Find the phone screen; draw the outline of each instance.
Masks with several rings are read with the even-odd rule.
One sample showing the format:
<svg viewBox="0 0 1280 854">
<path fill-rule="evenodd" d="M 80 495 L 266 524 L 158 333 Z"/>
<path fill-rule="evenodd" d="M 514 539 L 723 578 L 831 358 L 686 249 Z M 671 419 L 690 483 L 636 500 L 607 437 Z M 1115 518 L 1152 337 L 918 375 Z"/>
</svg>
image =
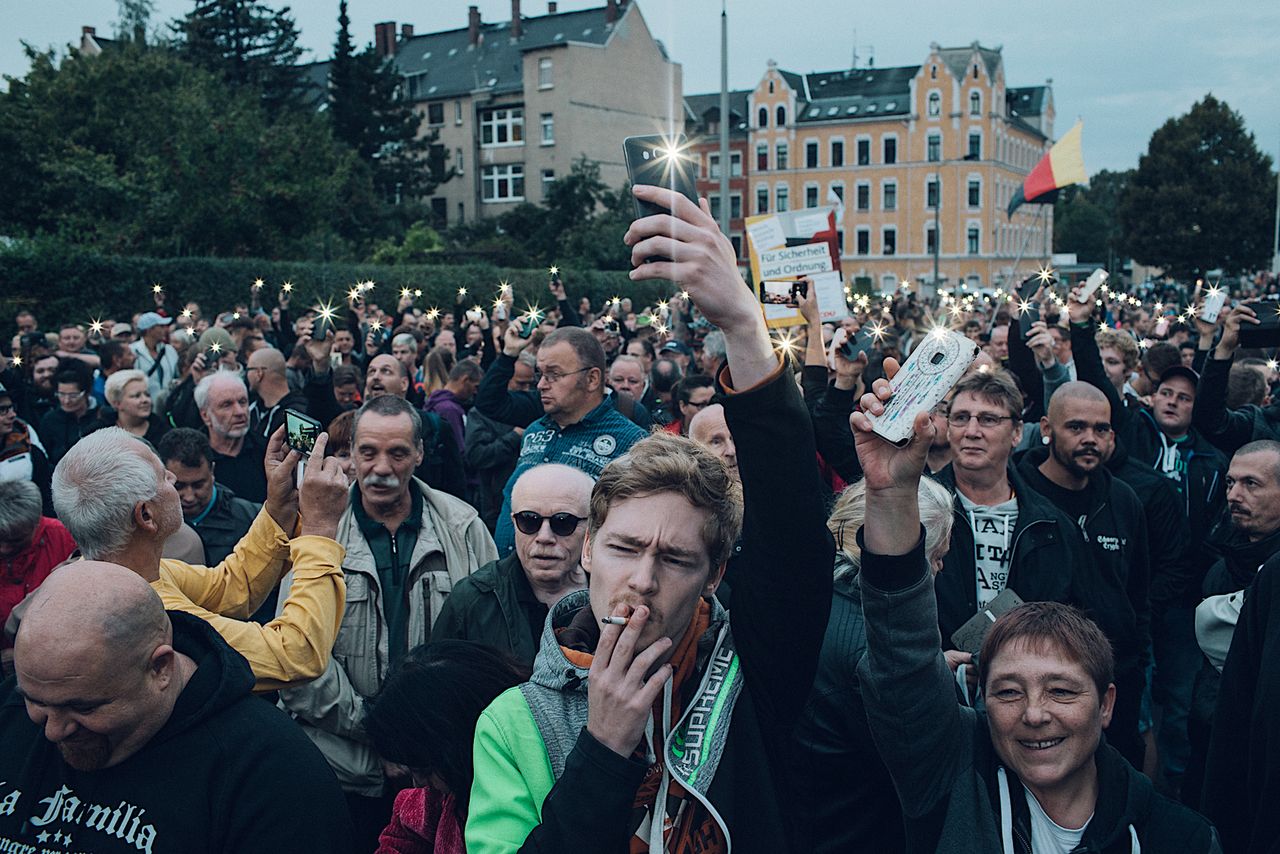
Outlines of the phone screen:
<svg viewBox="0 0 1280 854">
<path fill-rule="evenodd" d="M 840 350 L 848 361 L 854 361 L 863 353 L 870 355 L 874 343 L 872 334 L 865 329 L 861 329 L 850 339 L 846 339 Z"/>
<path fill-rule="evenodd" d="M 659 135 L 627 137 L 623 143 L 625 160 L 631 185 L 651 185 L 665 187 L 679 193 L 697 204 L 698 197 L 696 183 L 698 164 L 697 158 L 689 151 L 686 137 L 682 134 L 671 137 Z M 633 200 L 637 219 L 656 214 L 669 213 L 667 208 L 637 199 Z"/>
<path fill-rule="evenodd" d="M 286 441 L 289 446 L 305 455 L 310 455 L 314 447 L 316 439 L 323 430 L 322 425 L 316 420 L 306 415 L 287 408 L 286 413 Z"/>
</svg>

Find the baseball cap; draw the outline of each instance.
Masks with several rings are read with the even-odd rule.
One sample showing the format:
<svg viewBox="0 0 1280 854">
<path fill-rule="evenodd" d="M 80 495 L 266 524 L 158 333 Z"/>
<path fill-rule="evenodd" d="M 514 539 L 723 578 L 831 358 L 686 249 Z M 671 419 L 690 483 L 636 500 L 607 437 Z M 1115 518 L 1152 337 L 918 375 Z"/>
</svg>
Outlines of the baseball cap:
<svg viewBox="0 0 1280 854">
<path fill-rule="evenodd" d="M 659 351 L 661 353 L 679 353 L 690 357 L 694 356 L 692 351 L 685 343 L 675 340 L 671 340 L 662 345 Z"/>
<path fill-rule="evenodd" d="M 132 334 L 132 327 L 126 323 L 116 323 L 111 330 L 111 337 L 117 337 L 121 335 Z"/>
<path fill-rule="evenodd" d="M 144 332 L 158 325 L 167 325 L 172 323 L 172 318 L 164 317 L 155 312 L 146 312 L 139 317 L 137 323 L 138 330 Z"/>
<path fill-rule="evenodd" d="M 1198 373 L 1191 369 L 1182 365 L 1174 365 L 1163 371 L 1160 375 L 1157 387 L 1173 377 L 1182 377 L 1186 379 L 1194 386 L 1198 385 L 1199 377 Z"/>
</svg>

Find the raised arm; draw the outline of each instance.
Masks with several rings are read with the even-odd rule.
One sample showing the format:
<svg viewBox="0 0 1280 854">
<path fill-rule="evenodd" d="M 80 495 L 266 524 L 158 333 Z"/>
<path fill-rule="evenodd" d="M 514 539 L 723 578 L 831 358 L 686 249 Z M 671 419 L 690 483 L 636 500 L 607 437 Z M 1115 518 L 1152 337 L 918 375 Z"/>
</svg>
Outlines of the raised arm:
<svg viewBox="0 0 1280 854">
<path fill-rule="evenodd" d="M 542 415 L 541 405 L 536 393 L 509 391 L 507 387 L 514 373 L 516 359 L 529 343 L 519 335 L 521 319 L 513 319 L 504 337 L 503 350 L 488 368 L 477 390 L 474 403 L 478 411 L 498 422 L 524 428 Z"/>
<path fill-rule="evenodd" d="M 1193 426 L 1228 456 L 1253 439 L 1253 418 L 1246 412 L 1228 409 L 1226 401 L 1230 368 L 1239 339 L 1240 326 L 1244 323 L 1258 324 L 1256 314 L 1248 306 L 1237 306 L 1225 316 L 1222 335 L 1216 347 L 1206 361 L 1198 384 L 1193 413 Z"/>
</svg>

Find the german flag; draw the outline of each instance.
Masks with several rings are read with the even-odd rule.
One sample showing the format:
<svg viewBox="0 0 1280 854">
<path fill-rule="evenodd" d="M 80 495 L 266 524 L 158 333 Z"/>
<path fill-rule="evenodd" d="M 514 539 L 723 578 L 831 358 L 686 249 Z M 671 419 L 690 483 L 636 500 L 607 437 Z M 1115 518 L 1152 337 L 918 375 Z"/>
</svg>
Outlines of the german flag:
<svg viewBox="0 0 1280 854">
<path fill-rule="evenodd" d="M 1007 208 L 1007 214 L 1010 218 L 1017 208 L 1024 204 L 1049 204 L 1055 201 L 1058 189 L 1074 184 L 1087 181 L 1081 145 L 1082 122 L 1077 122 L 1050 150 L 1038 163 L 1015 193 Z"/>
</svg>

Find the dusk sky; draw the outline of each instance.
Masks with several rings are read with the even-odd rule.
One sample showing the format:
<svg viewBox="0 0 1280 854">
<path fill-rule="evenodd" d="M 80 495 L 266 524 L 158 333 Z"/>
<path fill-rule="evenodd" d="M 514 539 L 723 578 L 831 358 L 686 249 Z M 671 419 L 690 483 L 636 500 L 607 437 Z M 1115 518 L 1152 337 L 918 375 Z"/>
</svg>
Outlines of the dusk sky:
<svg viewBox="0 0 1280 854">
<path fill-rule="evenodd" d="M 859 65 L 895 66 L 921 64 L 934 40 L 945 46 L 964 46 L 977 39 L 985 47 L 1002 46 L 1008 85 L 1039 85 L 1052 78 L 1059 135 L 1079 117 L 1085 119 L 1084 150 L 1088 172 L 1135 167 L 1153 131 L 1210 91 L 1242 115 L 1261 149 L 1275 156 L 1280 148 L 1280 86 L 1276 86 L 1276 46 L 1280 44 L 1280 3 L 1268 0 L 1208 4 L 1198 0 L 1167 0 L 1161 3 L 1076 2 L 1034 4 L 1009 0 L 970 3 L 928 2 L 863 4 L 824 0 L 795 3 L 729 0 L 730 36 L 729 84 L 733 89 L 753 87 L 772 58 L 784 69 L 800 72 L 848 68 L 856 46 Z M 116 0 L 0 0 L 0 73 L 21 76 L 28 69 L 20 42 L 59 49 L 78 40 L 82 24 L 109 35 L 117 17 Z M 719 4 L 713 0 L 637 0 L 648 24 L 682 68 L 686 94 L 719 90 Z M 468 0 L 349 0 L 356 44 L 372 42 L 374 22 L 412 23 L 418 33 L 466 27 Z M 329 58 L 336 30 L 337 2 L 302 0 L 292 6 L 309 59 Z M 157 0 L 153 29 L 192 9 L 192 0 Z M 484 21 L 509 21 L 511 0 L 478 0 Z M 559 0 L 560 12 L 603 5 L 603 0 Z M 546 14 L 545 0 L 523 0 L 524 16 Z"/>
</svg>

